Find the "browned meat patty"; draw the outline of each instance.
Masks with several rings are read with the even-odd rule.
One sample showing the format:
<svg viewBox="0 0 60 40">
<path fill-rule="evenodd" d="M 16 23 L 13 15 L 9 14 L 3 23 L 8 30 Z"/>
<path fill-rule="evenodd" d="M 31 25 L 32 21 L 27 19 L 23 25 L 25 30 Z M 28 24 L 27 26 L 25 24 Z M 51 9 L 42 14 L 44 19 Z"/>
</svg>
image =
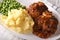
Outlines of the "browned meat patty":
<svg viewBox="0 0 60 40">
<path fill-rule="evenodd" d="M 42 38 L 48 38 L 49 37 L 56 32 L 57 28 L 58 20 L 53 16 L 52 15 L 50 12 L 46 11 L 47 12 L 43 12 L 42 16 L 41 14 L 38 18 L 36 18 L 34 27 L 33 28 L 33 34 L 34 34 Z"/>
<path fill-rule="evenodd" d="M 35 19 L 36 18 L 40 15 L 43 14 L 41 13 L 47 10 L 48 10 L 47 6 L 45 6 L 45 4 L 41 2 L 37 2 L 39 3 L 34 3 L 30 5 L 28 9 L 29 13 L 32 17 L 33 18 Z"/>
</svg>

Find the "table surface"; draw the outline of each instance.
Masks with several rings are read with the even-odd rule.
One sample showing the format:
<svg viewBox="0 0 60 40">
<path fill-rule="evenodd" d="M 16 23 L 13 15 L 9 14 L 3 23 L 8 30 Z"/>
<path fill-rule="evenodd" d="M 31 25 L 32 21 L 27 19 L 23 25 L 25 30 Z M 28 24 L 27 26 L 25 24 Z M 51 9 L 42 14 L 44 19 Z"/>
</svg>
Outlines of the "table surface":
<svg viewBox="0 0 60 40">
<path fill-rule="evenodd" d="M 10 32 L 4 28 L 0 26 L 0 40 L 23 40 L 25 39 L 20 38 L 13 34 L 10 33 L 12 32 Z M 57 7 L 59 8 L 57 10 L 60 14 L 60 0 L 46 0 L 48 1 Z M 6 30 L 6 31 L 5 32 L 5 30 Z M 9 36 L 8 37 L 8 35 L 9 35 Z M 14 37 L 13 38 L 13 36 L 14 36 Z"/>
<path fill-rule="evenodd" d="M 57 10 L 60 14 L 60 0 L 46 0 L 48 1 L 52 4 L 56 6 L 57 7 L 59 8 Z"/>
</svg>

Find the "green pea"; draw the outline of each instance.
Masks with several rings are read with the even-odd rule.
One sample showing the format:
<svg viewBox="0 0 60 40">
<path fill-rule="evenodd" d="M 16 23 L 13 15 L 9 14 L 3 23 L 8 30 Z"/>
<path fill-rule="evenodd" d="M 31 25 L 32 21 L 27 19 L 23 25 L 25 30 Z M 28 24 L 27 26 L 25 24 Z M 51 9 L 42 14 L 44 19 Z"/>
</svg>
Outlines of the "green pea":
<svg viewBox="0 0 60 40">
<path fill-rule="evenodd" d="M 27 6 L 22 6 L 23 9 L 27 8 L 25 7 Z"/>
</svg>

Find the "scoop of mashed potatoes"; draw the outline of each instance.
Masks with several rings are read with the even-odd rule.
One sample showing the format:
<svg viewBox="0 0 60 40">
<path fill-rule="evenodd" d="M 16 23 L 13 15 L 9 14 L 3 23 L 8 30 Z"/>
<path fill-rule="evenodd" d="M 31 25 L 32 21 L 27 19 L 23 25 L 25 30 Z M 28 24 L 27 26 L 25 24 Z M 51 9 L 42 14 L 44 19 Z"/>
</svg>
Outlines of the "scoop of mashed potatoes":
<svg viewBox="0 0 60 40">
<path fill-rule="evenodd" d="M 12 30 L 13 30 L 19 33 L 30 33 L 32 30 L 32 26 L 33 28 L 34 23 L 33 19 L 31 17 L 25 9 L 20 8 L 19 10 L 17 9 L 13 9 L 10 11 L 8 11 L 8 17 L 6 18 L 4 24 L 5 22 L 5 26 Z"/>
</svg>

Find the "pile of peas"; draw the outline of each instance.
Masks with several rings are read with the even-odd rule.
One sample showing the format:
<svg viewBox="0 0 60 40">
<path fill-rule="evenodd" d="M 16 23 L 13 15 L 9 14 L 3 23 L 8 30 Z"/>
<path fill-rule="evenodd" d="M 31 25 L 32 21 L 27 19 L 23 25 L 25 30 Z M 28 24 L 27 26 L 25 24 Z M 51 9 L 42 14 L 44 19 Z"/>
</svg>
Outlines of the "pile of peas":
<svg viewBox="0 0 60 40">
<path fill-rule="evenodd" d="M 8 10 L 14 9 L 18 9 L 21 8 L 25 9 L 26 7 L 21 5 L 20 3 L 15 0 L 2 0 L 4 1 L 0 2 L 0 13 L 6 16 L 8 16 Z"/>
</svg>

